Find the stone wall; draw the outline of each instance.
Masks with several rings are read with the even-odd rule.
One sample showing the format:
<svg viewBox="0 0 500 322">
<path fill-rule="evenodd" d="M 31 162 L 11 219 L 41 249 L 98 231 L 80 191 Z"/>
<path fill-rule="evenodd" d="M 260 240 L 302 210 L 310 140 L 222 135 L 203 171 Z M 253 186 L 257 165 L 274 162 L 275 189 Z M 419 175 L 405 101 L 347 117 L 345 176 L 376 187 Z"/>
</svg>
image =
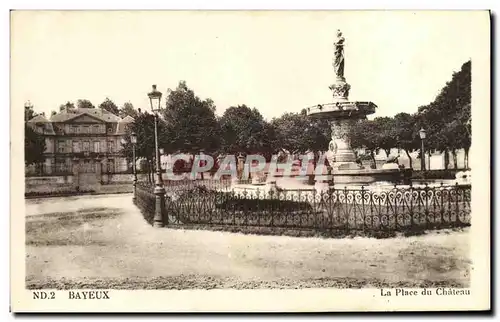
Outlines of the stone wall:
<svg viewBox="0 0 500 322">
<path fill-rule="evenodd" d="M 109 183 L 120 183 L 127 182 L 132 183 L 134 178 L 133 174 L 102 174 L 102 180 L 101 180 L 104 184 Z M 147 175 L 145 174 L 137 174 L 138 180 L 139 181 L 143 181 L 147 180 Z"/>
<path fill-rule="evenodd" d="M 27 177 L 25 180 L 25 194 L 39 194 L 44 195 L 54 193 L 52 194 L 71 193 L 85 192 L 104 193 L 118 193 L 131 192 L 133 191 L 132 180 L 128 181 L 115 181 L 105 184 L 97 183 L 97 184 L 81 186 L 78 192 L 74 181 L 74 177 L 70 175 L 66 176 L 35 177 Z M 128 179 L 127 175 L 120 175 L 120 180 Z"/>
<path fill-rule="evenodd" d="M 25 180 L 26 186 L 38 186 L 45 185 L 49 186 L 54 185 L 61 185 L 70 184 L 70 186 L 73 182 L 73 175 L 67 175 L 65 176 L 56 176 L 34 177 L 26 177 Z"/>
</svg>

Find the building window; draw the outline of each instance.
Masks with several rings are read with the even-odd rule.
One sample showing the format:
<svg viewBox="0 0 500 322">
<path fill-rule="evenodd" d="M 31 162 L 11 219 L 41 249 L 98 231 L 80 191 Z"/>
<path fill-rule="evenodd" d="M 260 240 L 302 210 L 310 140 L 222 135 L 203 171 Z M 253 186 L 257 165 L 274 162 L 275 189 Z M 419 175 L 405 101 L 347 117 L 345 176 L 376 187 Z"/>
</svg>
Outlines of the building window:
<svg viewBox="0 0 500 322">
<path fill-rule="evenodd" d="M 85 134 L 89 134 L 89 126 L 83 126 L 83 133 Z"/>
<path fill-rule="evenodd" d="M 107 170 L 109 173 L 113 173 L 114 171 L 114 164 L 113 159 L 108 159 L 107 166 Z"/>
<path fill-rule="evenodd" d="M 56 171 L 60 173 L 65 172 L 66 170 L 66 163 L 65 165 L 64 161 L 57 160 L 56 163 Z"/>
<path fill-rule="evenodd" d="M 79 141 L 73 141 L 73 153 L 77 153 L 81 152 L 81 142 Z"/>
<path fill-rule="evenodd" d="M 83 169 L 82 169 L 84 173 L 86 173 L 90 172 L 90 164 L 89 160 L 84 160 L 83 165 Z"/>
<path fill-rule="evenodd" d="M 83 164 L 83 168 L 82 171 L 86 173 L 94 173 L 96 168 L 96 164 L 92 161 L 88 160 L 84 160 Z"/>
<path fill-rule="evenodd" d="M 100 126 L 98 125 L 94 125 L 93 128 L 93 133 L 100 133 Z"/>
<path fill-rule="evenodd" d="M 90 142 L 88 141 L 84 141 L 83 144 L 83 152 L 90 152 Z"/>
<path fill-rule="evenodd" d="M 110 153 L 114 152 L 114 142 L 112 141 L 108 141 L 108 152 Z"/>
<path fill-rule="evenodd" d="M 56 163 L 56 171 L 60 173 L 62 172 L 66 172 L 66 163 L 63 161 L 57 160 Z"/>
<path fill-rule="evenodd" d="M 98 141 L 94 141 L 94 146 L 93 144 L 94 148 L 94 152 L 96 153 L 100 152 L 100 142 Z"/>
<path fill-rule="evenodd" d="M 65 142 L 63 140 L 59 140 L 61 141 L 58 141 L 58 152 L 60 153 L 64 153 L 65 151 Z"/>
</svg>

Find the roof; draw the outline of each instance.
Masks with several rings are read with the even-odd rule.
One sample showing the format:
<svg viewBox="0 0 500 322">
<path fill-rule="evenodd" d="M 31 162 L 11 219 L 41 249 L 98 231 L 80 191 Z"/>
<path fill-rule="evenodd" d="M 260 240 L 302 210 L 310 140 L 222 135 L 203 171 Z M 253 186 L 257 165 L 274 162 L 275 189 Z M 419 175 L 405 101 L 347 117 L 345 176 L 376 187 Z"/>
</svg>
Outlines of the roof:
<svg viewBox="0 0 500 322">
<path fill-rule="evenodd" d="M 42 115 L 38 115 L 42 117 L 35 117 L 28 121 L 27 124 L 29 126 L 36 132 L 39 133 L 46 135 L 55 135 L 55 132 L 51 122 L 47 121 Z"/>
<path fill-rule="evenodd" d="M 130 125 L 130 123 L 132 123 L 134 122 L 134 118 L 130 116 L 126 116 L 126 117 L 122 119 L 118 122 L 115 134 L 125 134 L 126 132 L 126 127 Z"/>
<path fill-rule="evenodd" d="M 134 122 L 134 118 L 129 115 L 126 116 L 126 117 L 120 120 L 120 122 L 126 123 L 130 123 Z"/>
<path fill-rule="evenodd" d="M 29 120 L 28 122 L 33 123 L 45 123 L 49 122 L 45 117 L 44 115 L 40 114 L 36 116 Z"/>
<path fill-rule="evenodd" d="M 72 119 L 85 114 L 92 116 L 105 122 L 118 122 L 122 120 L 117 116 L 107 111 L 100 108 L 78 108 L 76 109 L 72 109 L 68 111 L 62 111 L 54 115 L 50 118 L 50 122 L 65 122 Z"/>
</svg>

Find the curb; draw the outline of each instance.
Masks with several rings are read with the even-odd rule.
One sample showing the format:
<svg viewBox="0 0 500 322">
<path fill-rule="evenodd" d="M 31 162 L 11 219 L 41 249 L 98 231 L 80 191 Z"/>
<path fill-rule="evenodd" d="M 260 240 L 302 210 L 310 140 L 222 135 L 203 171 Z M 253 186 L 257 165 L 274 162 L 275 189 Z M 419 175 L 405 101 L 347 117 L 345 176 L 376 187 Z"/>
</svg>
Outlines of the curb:
<svg viewBox="0 0 500 322">
<path fill-rule="evenodd" d="M 40 195 L 36 196 L 32 195 L 25 196 L 25 199 L 41 199 L 45 198 L 66 197 L 78 196 L 99 195 L 105 195 L 126 194 L 131 194 L 134 192 L 132 191 L 128 191 L 126 192 L 88 192 L 76 193 L 58 194 Z"/>
</svg>

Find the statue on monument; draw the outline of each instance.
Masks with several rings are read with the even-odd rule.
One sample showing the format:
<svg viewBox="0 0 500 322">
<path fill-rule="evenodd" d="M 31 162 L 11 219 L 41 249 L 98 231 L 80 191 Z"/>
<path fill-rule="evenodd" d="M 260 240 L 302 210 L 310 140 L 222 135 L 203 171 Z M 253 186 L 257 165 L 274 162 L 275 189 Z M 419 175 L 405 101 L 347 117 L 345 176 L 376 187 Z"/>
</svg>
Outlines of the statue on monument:
<svg viewBox="0 0 500 322">
<path fill-rule="evenodd" d="M 344 77 L 344 45 L 345 39 L 342 35 L 342 32 L 339 30 L 337 30 L 337 38 L 335 42 L 334 43 L 335 50 L 334 55 L 334 60 L 333 65 L 335 73 L 337 77 L 342 78 Z"/>
</svg>

